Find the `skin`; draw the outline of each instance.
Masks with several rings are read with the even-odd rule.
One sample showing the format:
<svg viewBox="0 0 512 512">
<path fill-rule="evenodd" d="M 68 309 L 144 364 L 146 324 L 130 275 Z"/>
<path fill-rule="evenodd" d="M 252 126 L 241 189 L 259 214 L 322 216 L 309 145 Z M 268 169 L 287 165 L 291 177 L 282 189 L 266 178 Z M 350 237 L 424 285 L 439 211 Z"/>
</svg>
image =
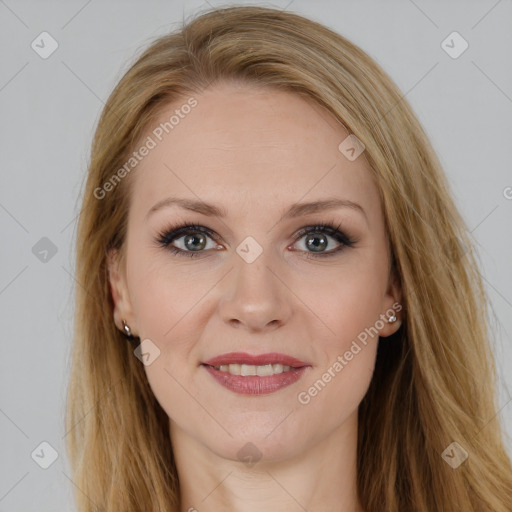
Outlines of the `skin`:
<svg viewBox="0 0 512 512">
<path fill-rule="evenodd" d="M 180 480 L 182 511 L 195 510 L 251 512 L 264 510 L 362 512 L 356 492 L 357 409 L 369 386 L 374 368 L 378 336 L 372 337 L 357 355 L 306 405 L 297 400 L 298 393 L 309 389 L 349 348 L 360 332 L 374 325 L 400 298 L 400 290 L 389 272 L 390 255 L 382 208 L 364 153 L 351 162 L 337 148 L 349 133 L 332 115 L 313 102 L 288 92 L 223 82 L 195 96 L 199 104 L 140 162 L 131 176 L 132 197 L 128 221 L 126 266 L 120 266 L 114 252 L 109 265 L 115 322 L 121 330 L 123 318 L 141 340 L 150 339 L 161 353 L 145 370 L 149 384 L 169 418 L 171 440 Z M 232 350 L 252 353 L 281 352 L 308 362 L 311 366 L 299 381 L 274 393 L 256 396 L 236 394 L 217 383 L 199 363 Z M 188 222 L 209 227 L 215 234 L 198 258 L 179 257 L 155 242 L 171 222 Z M 306 245 L 307 236 L 294 236 L 302 227 L 332 222 L 358 243 L 326 258 L 307 258 L 314 253 Z M 306 202 L 335 197 L 359 203 L 366 214 L 351 208 L 339 208 L 281 221 L 282 213 L 296 202 Z M 189 211 L 176 206 L 164 207 L 145 217 L 155 203 L 170 196 L 202 200 L 226 208 L 227 216 L 223 219 Z M 249 235 L 264 249 L 261 255 L 250 265 L 236 253 L 236 247 Z M 240 459 L 239 451 L 251 442 L 262 457 L 252 466 Z M 401 316 L 397 311 L 398 322 L 384 324 L 378 335 L 383 338 L 398 330 Z M 155 125 L 166 120 L 185 101 L 168 106 Z M 326 253 L 340 245 L 335 239 L 327 235 Z M 183 236 L 172 244 L 188 251 Z"/>
</svg>

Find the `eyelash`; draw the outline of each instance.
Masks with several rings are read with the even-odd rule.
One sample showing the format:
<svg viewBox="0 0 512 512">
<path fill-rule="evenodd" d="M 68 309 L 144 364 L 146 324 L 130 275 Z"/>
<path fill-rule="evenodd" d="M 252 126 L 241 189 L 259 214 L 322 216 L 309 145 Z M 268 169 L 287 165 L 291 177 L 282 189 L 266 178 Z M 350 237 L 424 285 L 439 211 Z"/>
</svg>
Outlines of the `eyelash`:
<svg viewBox="0 0 512 512">
<path fill-rule="evenodd" d="M 169 227 L 158 234 L 156 241 L 159 247 L 165 248 L 178 256 L 182 256 L 194 258 L 203 256 L 206 250 L 194 251 L 186 251 L 173 246 L 172 242 L 188 234 L 201 232 L 216 241 L 213 231 L 206 227 L 200 225 L 188 223 Z M 339 230 L 340 224 L 336 226 L 336 222 L 328 222 L 323 224 L 307 226 L 303 228 L 296 234 L 297 238 L 295 243 L 306 235 L 319 233 L 328 235 L 336 240 L 341 246 L 328 252 L 320 253 L 315 253 L 308 251 L 302 251 L 308 253 L 307 258 L 324 258 L 333 256 L 346 248 L 351 248 L 358 242 Z"/>
</svg>

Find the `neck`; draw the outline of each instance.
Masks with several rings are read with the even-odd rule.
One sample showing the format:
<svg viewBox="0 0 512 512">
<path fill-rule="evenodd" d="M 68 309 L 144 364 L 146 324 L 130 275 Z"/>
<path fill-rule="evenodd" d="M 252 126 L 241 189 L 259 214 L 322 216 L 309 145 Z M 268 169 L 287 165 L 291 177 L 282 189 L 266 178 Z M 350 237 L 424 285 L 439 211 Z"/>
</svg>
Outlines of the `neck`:
<svg viewBox="0 0 512 512">
<path fill-rule="evenodd" d="M 290 451 L 290 456 L 277 459 L 266 455 L 272 452 L 267 445 L 258 460 L 258 450 L 251 444 L 247 444 L 241 453 L 253 456 L 253 463 L 242 461 L 236 454 L 233 458 L 223 457 L 179 428 L 174 422 L 170 422 L 170 432 L 180 485 L 180 512 L 189 512 L 237 510 L 237 512 L 254 512 L 264 510 L 287 510 L 291 511 L 318 510 L 325 512 L 364 512 L 358 500 L 356 486 L 357 444 L 357 411 L 328 436 L 300 451 Z M 239 446 L 245 446 L 243 440 Z"/>
</svg>

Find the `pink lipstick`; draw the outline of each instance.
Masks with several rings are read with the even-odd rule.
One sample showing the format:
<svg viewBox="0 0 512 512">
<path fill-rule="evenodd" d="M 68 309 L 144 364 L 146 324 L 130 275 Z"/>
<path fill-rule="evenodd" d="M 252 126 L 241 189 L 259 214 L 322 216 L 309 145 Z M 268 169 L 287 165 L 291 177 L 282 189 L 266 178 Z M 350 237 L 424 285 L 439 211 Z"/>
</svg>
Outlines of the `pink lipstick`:
<svg viewBox="0 0 512 512">
<path fill-rule="evenodd" d="M 278 353 L 271 353 L 256 355 L 238 352 L 234 352 L 221 355 L 208 360 L 201 364 L 219 384 L 237 393 L 244 394 L 258 395 L 272 393 L 290 385 L 298 381 L 311 365 L 294 357 Z"/>
</svg>

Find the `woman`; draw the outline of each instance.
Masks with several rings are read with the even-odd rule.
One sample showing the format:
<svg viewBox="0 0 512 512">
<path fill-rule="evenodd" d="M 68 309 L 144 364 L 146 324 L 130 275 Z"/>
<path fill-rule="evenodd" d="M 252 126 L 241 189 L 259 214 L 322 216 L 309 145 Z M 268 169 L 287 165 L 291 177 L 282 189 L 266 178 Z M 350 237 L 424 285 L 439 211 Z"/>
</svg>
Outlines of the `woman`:
<svg viewBox="0 0 512 512">
<path fill-rule="evenodd" d="M 375 512 L 508 511 L 512 510 L 512 473 L 496 414 L 495 372 L 488 336 L 486 299 L 465 223 L 456 209 L 439 162 L 409 105 L 387 75 L 361 49 L 324 27 L 294 14 L 260 7 L 233 7 L 202 14 L 178 31 L 158 39 L 129 69 L 108 99 L 96 131 L 78 231 L 76 325 L 67 417 L 68 445 L 79 511 L 305 510 Z"/>
</svg>

